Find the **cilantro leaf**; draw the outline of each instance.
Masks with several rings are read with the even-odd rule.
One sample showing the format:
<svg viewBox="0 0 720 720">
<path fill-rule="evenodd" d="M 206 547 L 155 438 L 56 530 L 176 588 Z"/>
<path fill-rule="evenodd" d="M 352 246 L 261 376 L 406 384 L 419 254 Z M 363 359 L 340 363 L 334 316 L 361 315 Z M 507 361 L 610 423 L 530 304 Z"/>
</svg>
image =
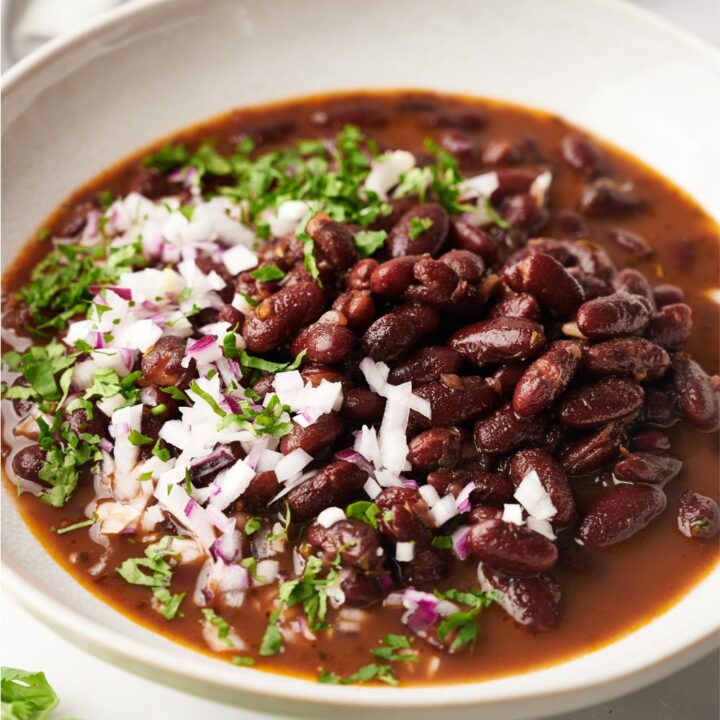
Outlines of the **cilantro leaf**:
<svg viewBox="0 0 720 720">
<path fill-rule="evenodd" d="M 368 501 L 357 501 L 347 506 L 345 513 L 347 517 L 359 520 L 373 528 L 377 528 L 377 518 L 380 513 L 380 508 L 374 502 Z"/>
<path fill-rule="evenodd" d="M 250 274 L 253 278 L 263 282 L 267 282 L 275 280 L 279 280 L 285 277 L 285 272 L 279 268 L 276 264 L 271 264 L 256 269 L 250 272 Z"/>
<path fill-rule="evenodd" d="M 433 220 L 430 218 L 413 217 L 409 222 L 408 231 L 409 238 L 416 239 L 433 225 Z"/>
<path fill-rule="evenodd" d="M 10 667 L 2 667 L 0 684 L 3 720 L 45 720 L 59 703 L 57 695 L 48 682 L 43 672 L 33 672 Z"/>
<path fill-rule="evenodd" d="M 364 258 L 371 256 L 385 244 L 387 237 L 387 232 L 383 230 L 371 231 L 373 230 L 361 230 L 355 234 L 354 239 L 355 246 L 360 256 Z"/>
</svg>

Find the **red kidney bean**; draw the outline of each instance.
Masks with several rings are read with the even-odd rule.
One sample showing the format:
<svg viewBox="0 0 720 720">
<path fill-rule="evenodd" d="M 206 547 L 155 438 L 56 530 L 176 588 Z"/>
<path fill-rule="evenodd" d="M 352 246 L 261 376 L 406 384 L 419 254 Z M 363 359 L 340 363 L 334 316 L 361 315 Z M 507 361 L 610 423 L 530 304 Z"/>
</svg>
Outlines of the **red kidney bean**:
<svg viewBox="0 0 720 720">
<path fill-rule="evenodd" d="M 580 476 L 592 473 L 602 468 L 615 458 L 624 439 L 624 434 L 621 429 L 613 424 L 609 424 L 565 445 L 561 450 L 558 456 L 558 461 L 567 474 L 573 476 Z"/>
<path fill-rule="evenodd" d="M 243 328 L 243 336 L 250 352 L 259 354 L 268 352 L 289 339 L 301 328 L 316 320 L 322 312 L 325 304 L 325 295 L 315 282 L 299 282 L 290 286 L 285 287 L 270 297 L 262 301 L 246 319 Z"/>
<path fill-rule="evenodd" d="M 511 395 L 525 371 L 525 365 L 518 363 L 506 364 L 501 366 L 495 371 L 491 377 L 495 380 L 499 382 L 502 396 L 505 397 Z"/>
<path fill-rule="evenodd" d="M 556 514 L 551 520 L 553 527 L 563 527 L 569 524 L 575 516 L 575 501 L 563 469 L 547 452 L 538 449 L 520 450 L 514 455 L 510 463 L 511 478 L 517 488 L 523 480 L 532 470 L 536 472 L 543 487 L 550 496 L 552 502 L 556 509 Z"/>
<path fill-rule="evenodd" d="M 635 451 L 668 451 L 671 447 L 671 442 L 669 436 L 662 432 L 655 430 L 647 430 L 633 435 L 631 439 L 632 445 Z"/>
<path fill-rule="evenodd" d="M 306 350 L 306 358 L 311 361 L 332 364 L 338 363 L 345 359 L 355 347 L 356 337 L 354 333 L 344 325 L 322 320 L 301 331 L 291 345 L 291 352 L 295 357 L 301 350 Z"/>
<path fill-rule="evenodd" d="M 464 361 L 460 355 L 450 348 L 445 346 L 429 346 L 413 352 L 393 368 L 391 370 L 388 378 L 391 383 L 398 384 L 410 381 L 416 384 L 427 383 L 437 379 L 443 374 L 457 374 L 462 367 Z"/>
<path fill-rule="evenodd" d="M 467 537 L 467 544 L 472 556 L 493 568 L 517 575 L 533 575 L 546 572 L 554 566 L 558 557 L 557 547 L 545 537 L 525 527 L 505 522 L 501 519 L 484 519 L 470 527 Z"/>
<path fill-rule="evenodd" d="M 710 498 L 690 490 L 685 490 L 680 497 L 677 516 L 678 528 L 682 534 L 689 538 L 704 539 L 710 539 L 716 536 L 720 527 L 720 513 L 717 502 Z"/>
<path fill-rule="evenodd" d="M 498 169 L 496 172 L 498 183 L 498 188 L 492 193 L 491 198 L 494 205 L 499 205 L 501 201 L 508 197 L 528 192 L 532 183 L 537 176 L 536 172 L 523 169 Z"/>
<path fill-rule="evenodd" d="M 478 416 L 496 405 L 501 397 L 496 383 L 491 382 L 484 378 L 469 376 L 464 377 L 452 376 L 459 379 L 461 384 L 457 387 L 451 387 L 441 380 L 428 383 L 416 389 L 413 393 L 429 402 L 431 407 L 431 420 L 414 414 L 416 420 L 422 427 L 457 425 Z"/>
<path fill-rule="evenodd" d="M 579 329 L 588 338 L 604 338 L 622 335 L 630 335 L 642 332 L 649 323 L 652 309 L 648 300 L 641 296 L 620 292 L 616 293 L 585 302 L 578 309 L 576 321 Z"/>
<path fill-rule="evenodd" d="M 322 550 L 327 560 L 332 561 L 339 555 L 344 566 L 356 568 L 364 572 L 376 574 L 382 570 L 383 560 L 383 553 L 377 551 L 381 550 L 379 533 L 373 528 L 358 520 L 350 519 L 344 519 L 327 528 L 314 521 L 308 528 L 306 536 L 307 542 L 314 547 Z"/>
<path fill-rule="evenodd" d="M 634 192 L 615 182 L 606 178 L 601 178 L 586 186 L 580 200 L 580 209 L 583 214 L 592 217 L 614 217 L 628 215 L 642 210 L 646 205 L 645 201 L 637 196 Z"/>
<path fill-rule="evenodd" d="M 578 238 L 585 238 L 589 236 L 589 232 L 585 220 L 577 212 L 567 209 L 563 209 L 554 214 L 554 220 L 558 225 L 563 234 Z"/>
<path fill-rule="evenodd" d="M 608 238 L 615 244 L 627 252 L 634 257 L 641 258 L 647 258 L 654 254 L 654 250 L 646 238 L 634 232 L 621 228 L 613 228 L 607 232 Z"/>
<path fill-rule="evenodd" d="M 365 258 L 356 262 L 350 270 L 347 277 L 347 285 L 349 290 L 370 290 L 370 277 L 379 264 L 377 260 L 370 258 Z"/>
<path fill-rule="evenodd" d="M 420 304 L 410 303 L 396 308 L 373 323 L 361 338 L 361 344 L 364 351 L 375 360 L 392 361 L 409 351 L 425 336 L 435 330 L 439 322 L 439 315 L 437 311 L 427 306 Z"/>
<path fill-rule="evenodd" d="M 319 386 L 324 379 L 328 382 L 342 382 L 344 392 L 350 383 L 340 370 L 330 365 L 313 363 L 303 366 L 300 372 L 304 382 L 308 382 L 314 387 Z"/>
<path fill-rule="evenodd" d="M 648 280 L 642 273 L 632 268 L 624 268 L 615 274 L 612 280 L 612 286 L 615 291 L 641 296 L 648 300 L 653 311 L 655 310 L 655 304 L 653 292 Z"/>
<path fill-rule="evenodd" d="M 106 437 L 108 433 L 108 418 L 98 410 L 93 411 L 90 418 L 86 410 L 81 408 L 73 411 L 72 413 L 66 415 L 67 422 L 70 429 L 78 435 L 86 434 L 95 435 L 102 437 Z"/>
<path fill-rule="evenodd" d="M 347 325 L 352 329 L 358 331 L 363 331 L 370 325 L 375 317 L 375 304 L 369 292 L 370 291 L 350 291 L 340 295 L 334 302 L 332 306 L 333 310 L 343 315 L 347 321 Z"/>
<path fill-rule="evenodd" d="M 606 281 L 593 275 L 589 275 L 581 270 L 576 266 L 568 268 L 568 272 L 580 285 L 584 291 L 585 300 L 590 300 L 607 295 L 611 294 L 613 291 L 609 283 Z"/>
<path fill-rule="evenodd" d="M 393 543 L 414 541 L 417 549 L 428 546 L 432 535 L 431 530 L 422 522 L 417 510 L 427 508 L 418 491 L 410 488 L 392 487 L 384 489 L 374 500 L 382 512 L 378 517 L 378 530 Z"/>
<path fill-rule="evenodd" d="M 385 406 L 385 399 L 375 393 L 367 388 L 360 387 L 354 388 L 345 392 L 341 412 L 350 419 L 356 422 L 364 424 L 369 424 L 381 420 Z"/>
<path fill-rule="evenodd" d="M 292 431 L 280 439 L 280 450 L 283 454 L 287 454 L 298 448 L 303 450 L 313 457 L 320 455 L 323 450 L 329 449 L 334 442 L 339 438 L 344 429 L 343 417 L 339 413 L 331 412 L 320 416 L 316 422 L 305 427 L 295 424 Z"/>
<path fill-rule="evenodd" d="M 635 452 L 618 461 L 614 467 L 614 473 L 617 478 L 626 482 L 641 483 L 661 486 L 676 477 L 681 470 L 683 465 L 682 461 L 670 455 L 650 452 Z"/>
<path fill-rule="evenodd" d="M 514 486 L 507 474 L 488 472 L 479 464 L 475 463 L 462 468 L 451 470 L 440 470 L 430 473 L 427 478 L 428 484 L 432 485 L 441 496 L 455 488 L 458 492 L 471 483 L 475 486 L 470 495 L 470 500 L 473 505 L 488 503 L 498 505 L 513 501 Z"/>
<path fill-rule="evenodd" d="M 380 600 L 383 595 L 382 589 L 375 578 L 369 576 L 359 572 L 351 571 L 346 569 L 342 576 L 340 587 L 345 596 L 345 604 L 350 607 L 363 608 L 367 608 Z"/>
<path fill-rule="evenodd" d="M 483 564 L 478 569 L 481 586 L 487 590 L 497 590 L 500 594 L 498 603 L 516 623 L 533 633 L 552 630 L 557 627 L 562 616 L 561 593 L 558 583 L 551 575 L 545 574 L 528 577 L 518 577 L 501 572 Z"/>
<path fill-rule="evenodd" d="M 19 418 L 24 418 L 31 410 L 35 404 L 34 400 L 21 398 L 14 398 L 12 401 L 12 405 L 15 412 Z M 30 387 L 24 377 L 20 376 L 12 382 L 12 387 Z"/>
<path fill-rule="evenodd" d="M 452 334 L 448 344 L 462 356 L 480 366 L 488 363 L 527 360 L 538 354 L 545 343 L 542 324 L 519 318 L 499 318 L 497 319 L 478 322 L 464 327 Z"/>
<path fill-rule="evenodd" d="M 525 371 L 514 390 L 512 405 L 514 412 L 518 415 L 527 417 L 537 414 L 546 408 L 562 394 L 576 373 L 582 356 L 582 346 L 576 341 L 555 341 L 546 352 L 532 363 Z"/>
<path fill-rule="evenodd" d="M 652 388 L 645 388 L 645 399 L 638 420 L 641 422 L 660 427 L 669 427 L 680 421 L 672 401 L 665 392 Z"/>
<path fill-rule="evenodd" d="M 408 459 L 415 469 L 425 473 L 442 468 L 450 468 L 455 466 L 461 458 L 462 433 L 456 428 L 448 428 L 434 427 L 415 436 L 409 443 Z"/>
<path fill-rule="evenodd" d="M 526 292 L 534 296 L 541 305 L 560 317 L 573 314 L 584 298 L 583 290 L 578 282 L 559 262 L 549 255 L 539 252 L 531 255 L 518 263 L 507 268 L 504 273 L 505 282 L 514 290 L 518 292 Z"/>
<path fill-rule="evenodd" d="M 447 252 L 440 256 L 438 260 L 452 269 L 459 279 L 473 283 L 480 282 L 485 270 L 485 264 L 480 256 L 468 250 L 455 249 Z"/>
<path fill-rule="evenodd" d="M 657 345 L 641 338 L 618 338 L 586 347 L 582 361 L 582 367 L 585 372 L 596 377 L 616 375 L 626 375 L 633 376 L 639 383 L 645 380 L 656 381 L 663 377 L 666 373 L 670 366 L 670 357 L 664 349 Z"/>
<path fill-rule="evenodd" d="M 501 519 L 504 511 L 496 505 L 481 503 L 473 507 L 468 517 L 469 524 L 473 525 L 487 519 Z"/>
<path fill-rule="evenodd" d="M 439 550 L 433 547 L 416 547 L 414 559 L 407 563 L 401 563 L 399 569 L 404 583 L 411 584 L 424 584 L 436 582 L 449 574 L 452 560 L 452 556 L 447 551 Z"/>
<path fill-rule="evenodd" d="M 391 229 L 387 241 L 387 246 L 392 257 L 396 258 L 409 255 L 417 255 L 425 253 L 435 254 L 442 246 L 448 236 L 449 221 L 448 214 L 442 206 L 434 203 L 423 203 L 414 207 L 403 215 L 395 226 Z M 432 222 L 426 229 L 418 229 L 418 222 Z"/>
<path fill-rule="evenodd" d="M 12 468 L 15 475 L 22 479 L 45 484 L 44 481 L 39 478 L 39 474 L 45 464 L 46 456 L 45 451 L 41 449 L 37 443 L 23 447 L 14 454 L 12 461 Z"/>
<path fill-rule="evenodd" d="M 683 302 L 685 298 L 684 291 L 678 286 L 667 284 L 661 284 L 663 285 L 658 285 L 653 288 L 653 294 L 657 307 L 661 308 L 665 306 Z"/>
<path fill-rule="evenodd" d="M 441 147 L 462 160 L 468 160 L 472 158 L 476 155 L 474 143 L 461 131 L 457 130 L 451 130 L 441 134 L 439 143 Z"/>
<path fill-rule="evenodd" d="M 539 322 L 541 315 L 540 307 L 536 299 L 531 295 L 527 293 L 520 293 L 509 297 L 502 300 L 491 308 L 485 317 L 489 320 L 508 317 L 513 318 L 521 318 L 535 322 Z"/>
<path fill-rule="evenodd" d="M 414 281 L 414 264 L 421 258 L 413 256 L 407 256 L 392 259 L 377 266 L 370 275 L 369 286 L 373 293 L 386 297 L 400 297 Z"/>
<path fill-rule="evenodd" d="M 282 487 L 276 476 L 274 471 L 265 471 L 254 476 L 241 498 L 244 510 L 254 512 L 267 510 L 273 498 L 281 491 Z"/>
<path fill-rule="evenodd" d="M 647 526 L 664 511 L 667 501 L 664 493 L 654 486 L 638 484 L 622 484 L 613 487 L 598 497 L 589 504 L 578 528 L 577 539 L 585 545 L 594 548 L 606 547 L 626 540 Z"/>
<path fill-rule="evenodd" d="M 651 319 L 645 331 L 645 338 L 665 348 L 672 350 L 682 349 L 689 340 L 692 328 L 692 309 L 684 303 L 676 303 L 663 306 Z"/>
<path fill-rule="evenodd" d="M 546 224 L 549 219 L 549 214 L 545 208 L 539 206 L 537 200 L 528 193 L 522 193 L 504 198 L 501 202 L 499 212 L 505 221 L 514 229 L 521 229 L 529 233 L 535 233 Z"/>
<path fill-rule="evenodd" d="M 454 270 L 448 265 L 431 258 L 422 258 L 416 262 L 413 271 L 414 277 L 421 285 L 412 284 L 404 293 L 404 299 L 412 301 L 425 302 L 433 305 L 442 306 L 450 301 L 458 285 L 459 279 Z"/>
<path fill-rule="evenodd" d="M 317 474 L 290 491 L 286 498 L 291 511 L 293 520 L 297 522 L 306 522 L 317 516 L 322 510 L 332 506 L 343 506 L 351 501 L 360 494 L 368 474 L 355 465 L 344 461 L 336 461 L 330 463 L 320 470 Z"/>
<path fill-rule="evenodd" d="M 152 348 L 145 353 L 141 361 L 141 369 L 144 382 L 164 387 L 173 385 L 183 389 L 189 385 L 190 381 L 196 374 L 195 363 L 192 359 L 188 368 L 182 367 L 181 362 L 185 356 L 186 342 L 183 338 L 172 336 L 162 336 Z"/>
<path fill-rule="evenodd" d="M 498 253 L 498 245 L 493 238 L 482 230 L 459 218 L 452 218 L 450 224 L 450 230 L 451 242 L 453 246 L 459 249 L 471 252 L 480 257 L 486 264 L 491 264 L 496 260 Z"/>
<path fill-rule="evenodd" d="M 454 108 L 452 109 L 437 110 L 428 114 L 425 119 L 428 126 L 432 127 L 449 128 L 470 131 L 474 131 L 479 130 L 485 127 L 488 121 L 487 115 L 483 111 L 460 108 Z"/>
<path fill-rule="evenodd" d="M 561 401 L 559 415 L 562 424 L 567 427 L 581 429 L 595 427 L 628 417 L 641 407 L 644 396 L 643 388 L 633 381 L 615 378 L 608 378 L 581 387 L 565 395 Z"/>
<path fill-rule="evenodd" d="M 218 313 L 218 322 L 226 322 L 230 324 L 231 328 L 241 325 L 244 317 L 240 311 L 229 304 L 225 304 L 220 309 Z"/>
<path fill-rule="evenodd" d="M 718 406 L 718 386 L 691 357 L 685 353 L 679 353 L 672 359 L 673 379 L 673 387 L 679 409 L 686 420 L 698 430 L 705 432 L 717 430 L 720 423 L 720 414 Z"/>
<path fill-rule="evenodd" d="M 349 269 L 358 259 L 353 233 L 348 226 L 331 219 L 328 215 L 320 213 L 311 218 L 306 227 L 306 231 L 315 242 L 315 251 L 319 268 L 340 271 Z"/>
<path fill-rule="evenodd" d="M 574 263 L 582 272 L 602 280 L 609 281 L 612 279 L 616 271 L 614 264 L 605 250 L 601 247 L 593 244 L 586 240 L 579 240 L 579 241 L 569 244 L 568 251 Z"/>
<path fill-rule="evenodd" d="M 503 165 L 516 164 L 523 161 L 523 155 L 519 148 L 515 146 L 507 139 L 493 139 L 488 142 L 483 151 L 481 157 L 483 163 L 491 165 Z"/>
<path fill-rule="evenodd" d="M 538 443 L 542 438 L 547 425 L 547 418 L 543 415 L 537 415 L 527 418 L 518 416 L 513 412 L 512 403 L 507 403 L 475 423 L 473 434 L 475 444 L 478 450 L 492 455 L 501 455 L 517 447 L 525 445 Z"/>
<path fill-rule="evenodd" d="M 603 151 L 592 141 L 586 137 L 574 134 L 564 136 L 561 142 L 561 154 L 566 163 L 576 170 L 591 178 L 604 173 L 607 169 L 607 163 Z"/>
</svg>

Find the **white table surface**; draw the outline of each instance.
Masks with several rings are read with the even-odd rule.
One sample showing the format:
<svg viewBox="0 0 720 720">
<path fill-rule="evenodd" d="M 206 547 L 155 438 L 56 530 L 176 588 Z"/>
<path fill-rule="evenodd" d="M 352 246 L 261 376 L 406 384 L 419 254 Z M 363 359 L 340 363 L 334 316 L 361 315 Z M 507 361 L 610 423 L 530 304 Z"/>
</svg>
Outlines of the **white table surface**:
<svg viewBox="0 0 720 720">
<path fill-rule="evenodd" d="M 192 697 L 133 675 L 89 655 L 53 633 L 23 610 L 14 599 L 3 593 L 0 608 L 0 659 L 3 665 L 44 671 L 60 696 L 61 704 L 55 717 L 71 716 L 83 720 L 120 720 L 149 718 L 149 707 L 153 720 L 269 720 L 269 716 L 230 707 Z M 555 720 L 718 720 L 720 716 L 720 697 L 719 688 L 720 664 L 718 652 L 663 681 L 618 700 L 555 718 Z M 636 4 L 652 10 L 685 27 L 713 44 L 720 45 L 720 0 L 633 0 Z"/>
</svg>

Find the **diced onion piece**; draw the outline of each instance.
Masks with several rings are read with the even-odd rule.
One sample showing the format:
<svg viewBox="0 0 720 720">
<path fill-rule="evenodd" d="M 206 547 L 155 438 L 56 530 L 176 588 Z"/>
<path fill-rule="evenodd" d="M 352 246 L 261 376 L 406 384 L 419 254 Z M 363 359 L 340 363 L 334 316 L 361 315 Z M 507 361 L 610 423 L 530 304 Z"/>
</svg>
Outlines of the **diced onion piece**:
<svg viewBox="0 0 720 720">
<path fill-rule="evenodd" d="M 488 199 L 499 186 L 498 176 L 496 172 L 488 172 L 465 179 L 459 184 L 460 199 L 466 200 L 480 197 Z"/>
<path fill-rule="evenodd" d="M 514 496 L 530 515 L 539 520 L 548 520 L 555 516 L 557 511 L 549 495 L 543 486 L 536 471 L 532 470 L 522 479 L 515 492 Z"/>
<path fill-rule="evenodd" d="M 435 489 L 432 485 L 426 484 L 419 488 L 419 492 L 426 504 L 431 508 L 439 501 L 440 497 Z"/>
<path fill-rule="evenodd" d="M 325 509 L 318 514 L 317 521 L 320 525 L 326 528 L 330 528 L 334 524 L 343 520 L 346 518 L 345 512 L 341 508 L 333 506 Z"/>
<path fill-rule="evenodd" d="M 380 200 L 387 200 L 389 191 L 399 183 L 401 176 L 416 165 L 415 155 L 405 150 L 393 150 L 385 153 L 373 159 L 371 169 L 364 182 L 365 189 L 375 193 Z"/>
<path fill-rule="evenodd" d="M 275 468 L 275 473 L 279 482 L 285 482 L 298 475 L 313 459 L 309 454 L 300 448 L 297 448 L 279 460 Z"/>
<path fill-rule="evenodd" d="M 376 480 L 372 478 L 368 478 L 365 483 L 363 487 L 364 490 L 370 498 L 374 500 L 382 491 L 382 487 L 378 484 Z"/>
<path fill-rule="evenodd" d="M 244 271 L 249 270 L 257 266 L 258 262 L 257 254 L 241 244 L 232 247 L 228 250 L 222 253 L 222 261 L 228 271 L 232 275 L 237 275 Z"/>
<path fill-rule="evenodd" d="M 548 520 L 544 520 L 531 516 L 527 517 L 527 527 L 531 530 L 540 534 L 554 541 L 556 537 L 551 524 Z"/>
<path fill-rule="evenodd" d="M 211 486 L 213 490 L 209 500 L 209 505 L 222 510 L 224 509 L 244 493 L 255 475 L 255 471 L 246 464 L 244 460 L 239 460 L 235 464 L 219 473 L 216 477 Z"/>
<path fill-rule="evenodd" d="M 143 405 L 139 404 L 134 406 L 126 406 L 115 411 L 112 415 L 111 426 L 127 428 L 127 432 L 116 435 L 114 454 L 116 473 L 129 474 L 137 462 L 139 455 L 139 447 L 129 442 L 129 433 L 133 430 L 140 432 Z"/>
<path fill-rule="evenodd" d="M 365 357 L 359 364 L 359 368 L 363 374 L 368 385 L 372 391 L 384 396 L 389 372 L 389 367 L 384 363 L 380 362 L 376 362 L 369 357 Z"/>
<path fill-rule="evenodd" d="M 395 557 L 398 562 L 409 562 L 413 560 L 415 556 L 415 541 L 409 541 L 405 542 L 401 541 L 396 544 L 396 552 Z"/>
<path fill-rule="evenodd" d="M 544 171 L 535 178 L 531 184 L 528 192 L 535 200 L 540 208 L 545 206 L 547 192 L 551 185 L 553 177 L 551 171 Z"/>
<path fill-rule="evenodd" d="M 469 532 L 469 528 L 466 524 L 457 528 L 451 535 L 452 546 L 455 553 L 459 560 L 463 561 L 469 556 L 470 552 L 467 542 L 467 537 Z"/>
<path fill-rule="evenodd" d="M 266 585 L 274 583 L 279 573 L 279 563 L 277 560 L 269 559 L 264 559 L 257 562 L 253 580 L 255 585 Z"/>
<path fill-rule="evenodd" d="M 467 483 L 457 496 L 456 501 L 457 508 L 459 513 L 463 513 L 467 512 L 471 509 L 470 498 L 471 493 L 476 487 L 474 482 Z"/>
<path fill-rule="evenodd" d="M 440 527 L 449 520 L 456 516 L 458 513 L 457 505 L 455 499 L 452 494 L 448 494 L 440 499 L 429 511 L 436 527 Z"/>
<path fill-rule="evenodd" d="M 141 513 L 136 508 L 129 504 L 117 502 L 104 502 L 97 505 L 96 511 L 97 517 L 100 524 L 100 532 L 104 534 L 117 534 L 122 532 L 138 519 Z"/>
<path fill-rule="evenodd" d="M 504 522 L 511 523 L 518 525 L 524 525 L 523 514 L 523 510 L 522 506 L 516 503 L 506 503 L 503 510 L 502 519 Z"/>
</svg>

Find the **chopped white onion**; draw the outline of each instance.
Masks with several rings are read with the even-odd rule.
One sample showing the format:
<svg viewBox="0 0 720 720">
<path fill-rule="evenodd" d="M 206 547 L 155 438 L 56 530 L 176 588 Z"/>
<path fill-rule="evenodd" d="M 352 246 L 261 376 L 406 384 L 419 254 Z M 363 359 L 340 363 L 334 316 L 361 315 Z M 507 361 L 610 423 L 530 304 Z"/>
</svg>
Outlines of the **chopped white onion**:
<svg viewBox="0 0 720 720">
<path fill-rule="evenodd" d="M 549 495 L 543 486 L 536 471 L 532 470 L 522 479 L 515 492 L 514 496 L 530 515 L 539 520 L 548 520 L 555 516 L 557 511 Z"/>
<path fill-rule="evenodd" d="M 375 193 L 381 201 L 387 200 L 389 191 L 399 183 L 401 176 L 416 165 L 415 155 L 405 150 L 393 150 L 385 153 L 373 159 L 371 169 L 364 182 L 364 188 Z"/>
<path fill-rule="evenodd" d="M 415 556 L 415 541 L 401 542 L 396 543 L 396 552 L 395 557 L 398 562 L 409 562 L 413 560 Z"/>
<path fill-rule="evenodd" d="M 281 458 L 275 467 L 275 473 L 279 482 L 285 482 L 297 476 L 314 459 L 309 454 L 300 448 L 298 448 Z"/>
<path fill-rule="evenodd" d="M 454 497 L 451 493 L 443 497 L 438 501 L 434 505 L 429 511 L 436 527 L 439 527 L 458 514 L 458 508 Z"/>
<path fill-rule="evenodd" d="M 548 520 L 544 520 L 531 516 L 527 517 L 527 527 L 531 530 L 540 534 L 554 541 L 556 537 L 551 524 Z"/>
<path fill-rule="evenodd" d="M 524 525 L 523 514 L 523 510 L 522 506 L 516 503 L 506 503 L 503 510 L 502 519 L 504 522 L 511 523 L 518 525 Z"/>
<path fill-rule="evenodd" d="M 374 500 L 382 491 L 382 487 L 377 483 L 377 481 L 370 477 L 366 481 L 363 487 L 364 490 L 370 498 Z"/>
<path fill-rule="evenodd" d="M 222 253 L 222 261 L 228 271 L 232 275 L 236 275 L 256 267 L 258 263 L 258 258 L 256 254 L 241 243 L 232 247 L 228 250 Z"/>
<path fill-rule="evenodd" d="M 345 512 L 339 507 L 332 506 L 325 509 L 319 513 L 316 520 L 322 527 L 329 528 L 334 524 L 343 520 L 346 518 Z"/>
<path fill-rule="evenodd" d="M 438 502 L 440 498 L 438 493 L 436 489 L 432 485 L 426 484 L 419 487 L 419 492 L 426 504 L 431 508 Z"/>
</svg>

